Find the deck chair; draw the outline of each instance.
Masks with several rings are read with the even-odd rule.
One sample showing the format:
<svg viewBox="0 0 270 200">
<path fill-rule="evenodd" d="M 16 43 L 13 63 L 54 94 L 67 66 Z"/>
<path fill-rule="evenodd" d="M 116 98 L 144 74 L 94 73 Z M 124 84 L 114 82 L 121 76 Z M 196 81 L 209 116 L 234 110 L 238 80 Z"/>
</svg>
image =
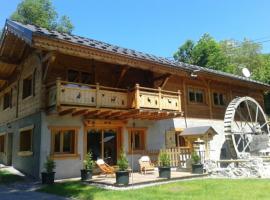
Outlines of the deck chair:
<svg viewBox="0 0 270 200">
<path fill-rule="evenodd" d="M 115 173 L 115 169 L 107 164 L 108 163 L 105 163 L 103 159 L 99 159 L 96 161 L 96 165 L 98 166 L 102 173 L 106 175 L 106 176 L 110 174 L 111 175 L 113 175 Z"/>
<path fill-rule="evenodd" d="M 140 172 L 146 174 L 147 171 L 152 171 L 152 173 L 155 169 L 154 165 L 151 163 L 149 156 L 142 156 L 139 160 Z"/>
</svg>

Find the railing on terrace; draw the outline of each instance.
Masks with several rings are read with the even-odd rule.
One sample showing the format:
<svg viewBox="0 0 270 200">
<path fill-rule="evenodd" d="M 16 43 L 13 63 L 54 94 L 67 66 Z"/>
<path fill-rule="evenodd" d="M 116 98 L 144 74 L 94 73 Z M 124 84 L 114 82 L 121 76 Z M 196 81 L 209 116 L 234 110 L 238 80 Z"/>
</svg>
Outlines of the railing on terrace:
<svg viewBox="0 0 270 200">
<path fill-rule="evenodd" d="M 55 84 L 48 86 L 48 106 L 59 106 L 63 105 L 70 106 L 80 106 L 102 108 L 127 109 L 139 109 L 141 108 L 152 109 L 174 111 L 181 111 L 181 97 L 180 91 L 176 92 L 158 89 L 148 88 L 144 87 L 140 87 L 138 84 L 131 90 L 102 86 L 98 84 L 94 85 L 81 84 L 57 80 Z"/>
</svg>

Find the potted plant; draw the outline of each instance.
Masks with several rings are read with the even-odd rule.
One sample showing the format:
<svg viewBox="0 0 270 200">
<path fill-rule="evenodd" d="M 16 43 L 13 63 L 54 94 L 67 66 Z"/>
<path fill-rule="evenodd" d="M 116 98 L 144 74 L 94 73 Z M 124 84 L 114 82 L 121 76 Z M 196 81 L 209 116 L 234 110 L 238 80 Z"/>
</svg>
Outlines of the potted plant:
<svg viewBox="0 0 270 200">
<path fill-rule="evenodd" d="M 124 152 L 122 151 L 119 158 L 117 162 L 118 170 L 116 172 L 116 184 L 121 185 L 128 185 L 129 183 L 129 171 L 127 170 L 128 168 L 128 161 Z"/>
<path fill-rule="evenodd" d="M 192 161 L 192 173 L 199 174 L 203 174 L 203 164 L 201 162 L 201 157 L 195 152 L 193 152 L 191 157 Z"/>
<path fill-rule="evenodd" d="M 92 157 L 92 153 L 89 151 L 86 155 L 84 162 L 83 160 L 84 168 L 85 169 L 81 169 L 81 180 L 84 181 L 91 179 L 92 179 L 93 169 L 95 163 L 94 162 Z"/>
<path fill-rule="evenodd" d="M 159 177 L 162 178 L 166 178 L 170 179 L 171 178 L 171 174 L 170 159 L 168 154 L 164 152 L 161 152 L 159 155 L 159 168 L 158 166 L 159 173 Z"/>
<path fill-rule="evenodd" d="M 41 173 L 42 177 L 42 184 L 53 184 L 54 182 L 55 176 L 55 172 L 52 170 L 54 170 L 56 166 L 54 160 L 52 159 L 48 156 L 45 163 L 44 164 L 45 172 L 43 172 Z"/>
</svg>

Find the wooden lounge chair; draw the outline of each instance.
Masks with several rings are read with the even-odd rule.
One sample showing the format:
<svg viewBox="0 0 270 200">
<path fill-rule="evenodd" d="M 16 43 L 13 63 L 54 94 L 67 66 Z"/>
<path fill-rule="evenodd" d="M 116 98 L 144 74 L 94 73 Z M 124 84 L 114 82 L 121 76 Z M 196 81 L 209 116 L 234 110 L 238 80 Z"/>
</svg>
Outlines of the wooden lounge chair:
<svg viewBox="0 0 270 200">
<path fill-rule="evenodd" d="M 140 172 L 146 174 L 147 171 L 152 171 L 152 173 L 155 169 L 154 165 L 151 163 L 149 156 L 142 156 L 139 160 Z"/>
<path fill-rule="evenodd" d="M 105 163 L 103 159 L 98 159 L 96 162 L 96 164 L 99 168 L 104 175 L 105 173 L 106 177 L 108 174 L 113 175 L 115 173 L 115 169 L 107 164 L 108 163 Z"/>
</svg>

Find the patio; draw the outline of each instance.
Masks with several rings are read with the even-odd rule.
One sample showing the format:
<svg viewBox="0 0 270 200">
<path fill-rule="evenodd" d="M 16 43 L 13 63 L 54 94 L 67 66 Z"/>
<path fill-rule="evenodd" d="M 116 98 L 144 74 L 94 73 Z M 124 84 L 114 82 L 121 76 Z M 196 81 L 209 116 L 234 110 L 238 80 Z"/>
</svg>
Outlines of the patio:
<svg viewBox="0 0 270 200">
<path fill-rule="evenodd" d="M 131 173 L 129 180 L 129 186 L 142 185 L 153 184 L 151 183 L 165 182 L 178 180 L 185 179 L 196 178 L 200 177 L 207 176 L 207 174 L 193 174 L 189 172 L 178 171 L 172 170 L 171 175 L 171 179 L 161 178 L 159 178 L 158 170 L 157 169 L 153 172 L 149 172 L 145 174 L 142 174 L 137 172 Z M 104 175 L 95 175 L 91 181 L 90 182 L 90 183 L 101 184 L 110 186 L 123 187 L 129 187 L 127 186 L 116 185 L 116 180 L 115 176 L 109 174 L 106 178 Z"/>
</svg>

